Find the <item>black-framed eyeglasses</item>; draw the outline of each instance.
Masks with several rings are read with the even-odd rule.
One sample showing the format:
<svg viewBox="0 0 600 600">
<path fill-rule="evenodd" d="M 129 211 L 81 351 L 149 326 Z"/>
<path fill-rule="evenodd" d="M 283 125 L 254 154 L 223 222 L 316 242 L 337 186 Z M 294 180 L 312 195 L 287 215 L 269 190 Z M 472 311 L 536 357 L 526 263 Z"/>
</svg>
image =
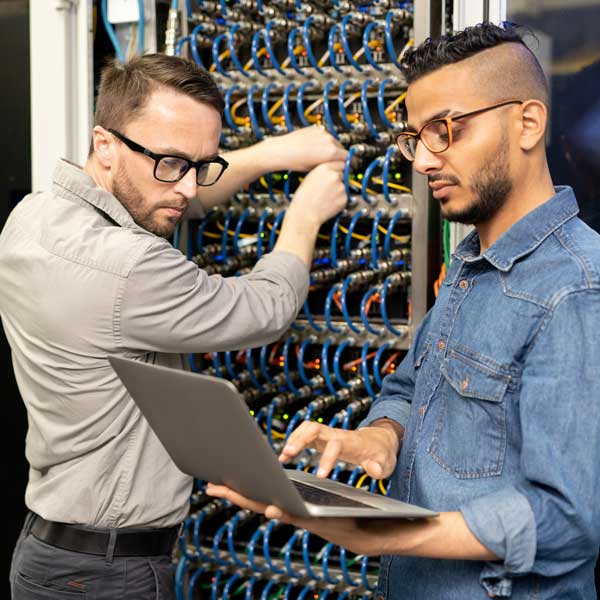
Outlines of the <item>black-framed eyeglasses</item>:
<svg viewBox="0 0 600 600">
<path fill-rule="evenodd" d="M 218 156 L 209 160 L 192 161 L 186 158 L 174 155 L 158 154 L 153 152 L 128 138 L 116 130 L 110 129 L 107 130 L 124 143 L 130 150 L 144 154 L 155 161 L 153 175 L 159 181 L 166 183 L 173 183 L 182 179 L 190 169 L 195 168 L 197 173 L 196 181 L 198 186 L 210 186 L 217 182 L 229 165 L 226 160 Z"/>
<path fill-rule="evenodd" d="M 453 133 L 453 122 L 477 115 L 497 108 L 517 103 L 522 105 L 523 101 L 517 100 L 508 100 L 493 105 L 451 117 L 446 117 L 432 120 L 427 123 L 417 132 L 404 131 L 397 136 L 396 142 L 404 157 L 410 161 L 414 161 L 417 147 L 417 143 L 420 139 L 426 148 L 433 153 L 440 153 L 446 151 L 452 144 L 456 136 Z"/>
</svg>

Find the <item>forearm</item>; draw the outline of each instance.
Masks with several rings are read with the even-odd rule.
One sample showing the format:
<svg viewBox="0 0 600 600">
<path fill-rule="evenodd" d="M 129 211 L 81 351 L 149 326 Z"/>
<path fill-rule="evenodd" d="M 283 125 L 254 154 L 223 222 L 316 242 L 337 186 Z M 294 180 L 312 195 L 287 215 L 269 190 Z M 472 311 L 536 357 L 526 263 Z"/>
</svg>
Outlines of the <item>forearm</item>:
<svg viewBox="0 0 600 600">
<path fill-rule="evenodd" d="M 299 257 L 310 271 L 312 262 L 312 258 L 317 235 L 319 229 L 319 225 L 306 218 L 301 217 L 299 214 L 293 214 L 294 208 L 290 207 L 282 223 L 281 230 L 273 250 L 276 251 L 284 251 L 292 253 Z"/>
<path fill-rule="evenodd" d="M 238 191 L 246 185 L 267 173 L 284 168 L 277 163 L 276 153 L 270 151 L 270 140 L 267 139 L 252 146 L 221 155 L 229 162 L 229 166 L 216 184 L 208 187 L 199 188 L 198 198 L 202 206 L 206 209 L 225 203 Z"/>
<path fill-rule="evenodd" d="M 400 555 L 442 559 L 492 561 L 499 560 L 497 556 L 484 546 L 474 535 L 469 528 L 460 512 L 442 512 L 438 517 L 419 521 L 381 521 L 365 523 L 368 529 L 369 535 L 379 540 L 378 545 L 380 554 Z"/>
</svg>

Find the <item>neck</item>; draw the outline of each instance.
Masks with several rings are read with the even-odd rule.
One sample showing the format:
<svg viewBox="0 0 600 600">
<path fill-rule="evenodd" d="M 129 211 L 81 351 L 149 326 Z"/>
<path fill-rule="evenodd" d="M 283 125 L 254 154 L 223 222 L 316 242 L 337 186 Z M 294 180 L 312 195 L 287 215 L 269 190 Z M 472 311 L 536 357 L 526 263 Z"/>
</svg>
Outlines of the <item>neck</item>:
<svg viewBox="0 0 600 600">
<path fill-rule="evenodd" d="M 480 242 L 480 252 L 482 253 L 495 243 L 498 238 L 523 217 L 550 199 L 555 193 L 548 167 L 544 165 L 542 169 L 532 174 L 514 187 L 502 208 L 488 221 L 475 224 Z"/>
<path fill-rule="evenodd" d="M 103 168 L 99 163 L 94 153 L 86 159 L 87 160 L 83 169 L 85 173 L 89 175 L 93 179 L 97 186 L 106 191 L 112 193 L 112 179 L 110 176 L 111 171 Z"/>
</svg>

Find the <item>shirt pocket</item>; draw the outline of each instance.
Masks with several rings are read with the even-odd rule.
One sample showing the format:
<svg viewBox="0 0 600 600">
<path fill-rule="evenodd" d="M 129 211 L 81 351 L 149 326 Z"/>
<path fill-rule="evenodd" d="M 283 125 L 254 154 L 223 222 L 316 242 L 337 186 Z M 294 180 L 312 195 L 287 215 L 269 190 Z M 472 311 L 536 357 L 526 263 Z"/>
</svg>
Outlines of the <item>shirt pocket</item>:
<svg viewBox="0 0 600 600">
<path fill-rule="evenodd" d="M 437 463 L 459 479 L 493 477 L 502 473 L 506 449 L 507 431 L 505 398 L 510 376 L 490 366 L 450 350 L 441 365 L 442 379 L 436 395 L 439 403 L 437 410 L 433 436 L 428 452 Z"/>
</svg>

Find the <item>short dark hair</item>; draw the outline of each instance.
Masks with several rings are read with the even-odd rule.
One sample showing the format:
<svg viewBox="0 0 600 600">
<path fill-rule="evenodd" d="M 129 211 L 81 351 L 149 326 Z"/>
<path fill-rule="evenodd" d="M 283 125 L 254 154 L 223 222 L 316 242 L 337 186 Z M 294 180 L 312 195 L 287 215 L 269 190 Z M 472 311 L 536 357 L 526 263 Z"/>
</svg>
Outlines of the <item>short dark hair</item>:
<svg viewBox="0 0 600 600">
<path fill-rule="evenodd" d="M 164 88 L 177 91 L 213 108 L 222 114 L 224 107 L 223 97 L 214 81 L 208 73 L 193 62 L 183 58 L 161 54 L 149 54 L 134 57 L 122 63 L 117 60 L 111 60 L 102 71 L 97 99 L 94 124 L 107 129 L 123 130 L 126 124 L 135 118 L 145 106 L 152 92 L 157 89 Z M 90 154 L 94 151 L 91 145 Z"/>
<path fill-rule="evenodd" d="M 488 22 L 469 27 L 461 31 L 434 39 L 428 38 L 416 48 L 408 50 L 404 56 L 400 69 L 409 85 L 424 76 L 448 65 L 454 64 L 471 57 L 483 51 L 508 43 L 521 45 L 526 51 L 530 58 L 522 68 L 530 68 L 531 74 L 540 89 L 541 96 L 547 98 L 548 92 L 548 85 L 541 66 L 523 39 L 525 34 L 533 36 L 530 31 L 510 22 L 504 22 L 501 26 Z"/>
</svg>

